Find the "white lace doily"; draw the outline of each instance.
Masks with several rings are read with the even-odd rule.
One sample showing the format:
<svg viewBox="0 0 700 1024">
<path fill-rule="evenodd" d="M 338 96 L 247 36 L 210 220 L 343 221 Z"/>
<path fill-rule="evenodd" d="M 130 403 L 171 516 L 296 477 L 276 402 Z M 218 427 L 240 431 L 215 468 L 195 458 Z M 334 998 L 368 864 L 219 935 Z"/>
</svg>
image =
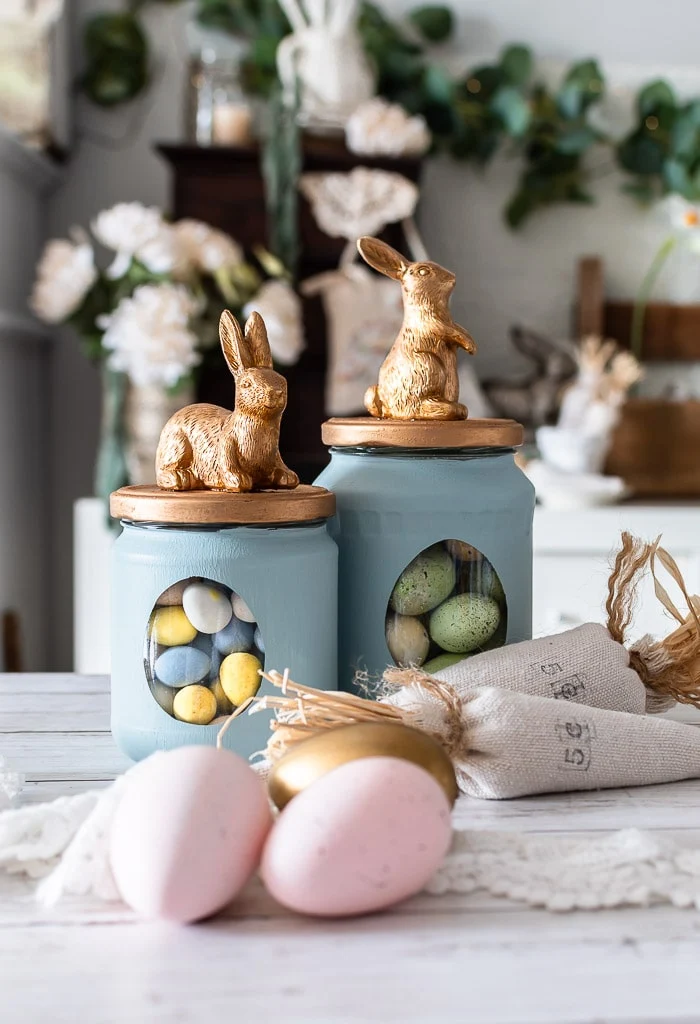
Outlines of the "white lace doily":
<svg viewBox="0 0 700 1024">
<path fill-rule="evenodd" d="M 427 888 L 433 894 L 484 891 L 555 911 L 588 910 L 659 903 L 700 909 L 700 848 L 684 847 L 674 840 L 634 829 L 628 829 L 598 837 L 564 837 L 557 835 L 528 835 L 490 831 L 456 832 L 451 851 Z"/>
</svg>

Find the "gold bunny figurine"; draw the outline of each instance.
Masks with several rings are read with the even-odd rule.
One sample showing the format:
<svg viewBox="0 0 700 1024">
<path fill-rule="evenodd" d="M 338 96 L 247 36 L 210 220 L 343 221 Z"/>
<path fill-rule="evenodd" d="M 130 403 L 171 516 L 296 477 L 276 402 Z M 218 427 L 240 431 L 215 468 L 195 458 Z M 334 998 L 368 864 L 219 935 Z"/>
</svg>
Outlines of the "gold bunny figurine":
<svg viewBox="0 0 700 1024">
<path fill-rule="evenodd" d="M 476 351 L 476 344 L 468 331 L 453 321 L 449 308 L 449 298 L 455 286 L 455 274 L 431 261 L 409 262 L 390 246 L 378 239 L 366 236 L 357 240 L 358 249 L 364 260 L 376 270 L 401 282 L 403 291 L 404 317 L 401 330 L 379 371 L 378 385 L 369 387 L 365 394 L 364 403 L 371 416 L 380 418 L 453 420 L 467 418 L 467 408 L 458 402 L 457 346 L 472 354 Z"/>
<path fill-rule="evenodd" d="M 161 489 L 177 491 L 203 489 L 243 492 L 268 488 L 296 488 L 299 477 L 285 465 L 279 453 L 280 422 L 288 399 L 286 379 L 274 371 L 265 325 L 260 315 L 254 311 L 247 321 L 244 335 L 235 317 L 225 310 L 220 319 L 220 339 L 226 362 L 236 382 L 234 412 L 212 404 L 196 404 L 185 407 L 173 415 L 162 431 L 156 457 L 156 482 Z"/>
</svg>

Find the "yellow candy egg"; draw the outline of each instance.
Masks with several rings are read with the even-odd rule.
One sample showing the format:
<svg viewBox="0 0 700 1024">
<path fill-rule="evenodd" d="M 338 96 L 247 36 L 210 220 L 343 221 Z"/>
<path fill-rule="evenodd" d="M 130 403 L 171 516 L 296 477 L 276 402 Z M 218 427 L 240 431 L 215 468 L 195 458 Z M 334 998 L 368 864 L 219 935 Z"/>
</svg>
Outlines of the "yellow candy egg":
<svg viewBox="0 0 700 1024">
<path fill-rule="evenodd" d="M 262 668 L 262 664 L 257 657 L 248 653 L 232 653 L 222 661 L 219 672 L 219 678 L 225 694 L 234 706 L 238 707 L 247 699 L 257 693 L 261 683 L 259 672 Z"/>
<path fill-rule="evenodd" d="M 151 624 L 151 638 L 159 644 L 166 646 L 173 646 L 186 645 L 195 638 L 197 631 L 187 618 L 182 607 L 176 606 L 157 607 L 154 613 Z"/>
<path fill-rule="evenodd" d="M 207 687 L 200 684 L 186 686 L 176 692 L 173 702 L 173 713 L 175 718 L 186 723 L 200 725 L 207 725 L 213 720 L 217 712 L 217 701 L 213 692 Z"/>
<path fill-rule="evenodd" d="M 428 734 L 398 722 L 366 722 L 325 730 L 295 745 L 277 761 L 268 779 L 269 795 L 274 804 L 281 810 L 295 796 L 323 776 L 348 762 L 370 757 L 390 757 L 410 761 L 428 772 L 442 788 L 451 805 L 459 795 L 453 764 L 444 748 Z"/>
<path fill-rule="evenodd" d="M 223 687 L 218 676 L 214 683 L 211 684 L 210 688 L 215 697 L 217 704 L 217 712 L 221 715 L 230 715 L 233 711 L 233 706 L 224 691 Z"/>
</svg>

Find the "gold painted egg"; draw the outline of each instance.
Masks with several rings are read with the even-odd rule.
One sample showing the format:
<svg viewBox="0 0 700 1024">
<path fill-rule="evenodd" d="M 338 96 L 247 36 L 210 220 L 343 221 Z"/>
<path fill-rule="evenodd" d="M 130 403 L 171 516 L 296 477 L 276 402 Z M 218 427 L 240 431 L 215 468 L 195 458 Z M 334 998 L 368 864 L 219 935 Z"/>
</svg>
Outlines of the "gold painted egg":
<svg viewBox="0 0 700 1024">
<path fill-rule="evenodd" d="M 399 723 L 367 722 L 329 729 L 297 744 L 276 763 L 268 779 L 270 799 L 281 810 L 295 796 L 318 779 L 343 764 L 363 758 L 380 756 L 397 758 L 409 761 L 426 770 L 444 790 L 450 804 L 454 804 L 458 794 L 457 782 L 451 761 L 443 747 L 426 733 Z"/>
</svg>

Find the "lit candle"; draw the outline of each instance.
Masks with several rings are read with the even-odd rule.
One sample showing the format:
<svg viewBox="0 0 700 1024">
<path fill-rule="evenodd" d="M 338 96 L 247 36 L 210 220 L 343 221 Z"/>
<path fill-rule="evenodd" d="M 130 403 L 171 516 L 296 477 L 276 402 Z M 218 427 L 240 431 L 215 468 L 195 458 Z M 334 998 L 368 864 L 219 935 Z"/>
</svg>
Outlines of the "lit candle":
<svg viewBox="0 0 700 1024">
<path fill-rule="evenodd" d="M 250 142 L 252 137 L 252 117 L 250 108 L 244 103 L 223 103 L 213 106 L 212 137 L 214 143 L 227 145 L 246 144 Z"/>
</svg>

